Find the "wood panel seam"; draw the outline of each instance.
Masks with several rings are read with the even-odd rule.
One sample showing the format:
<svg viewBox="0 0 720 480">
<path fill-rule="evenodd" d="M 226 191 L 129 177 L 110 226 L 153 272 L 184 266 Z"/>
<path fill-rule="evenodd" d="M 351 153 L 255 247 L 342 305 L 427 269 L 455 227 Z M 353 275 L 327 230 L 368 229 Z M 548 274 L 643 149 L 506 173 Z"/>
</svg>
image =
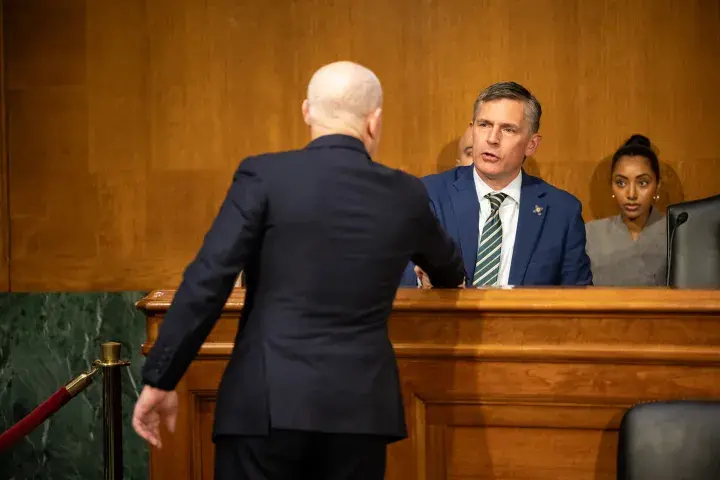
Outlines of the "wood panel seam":
<svg viewBox="0 0 720 480">
<path fill-rule="evenodd" d="M 586 345 L 453 345 L 410 344 L 393 344 L 398 359 L 405 358 L 465 359 L 479 361 L 525 362 L 530 361 L 538 361 L 546 363 L 574 363 L 581 361 L 593 364 L 647 364 L 713 366 L 720 365 L 720 347 L 656 347 L 610 348 L 606 346 Z M 202 344 L 198 355 L 207 358 L 229 358 L 235 345 L 230 342 L 214 342 Z M 152 348 L 152 343 L 143 344 L 144 355 Z"/>
<path fill-rule="evenodd" d="M 442 358 L 455 359 L 462 358 L 481 361 L 486 359 L 495 361 L 514 362 L 539 361 L 549 363 L 575 363 L 579 361 L 595 364 L 638 364 L 703 365 L 712 366 L 720 364 L 720 347 L 675 347 L 651 346 L 626 348 L 622 345 L 611 347 L 604 345 L 564 345 L 560 344 L 544 345 L 444 345 L 397 343 L 393 345 L 398 358 Z"/>
</svg>

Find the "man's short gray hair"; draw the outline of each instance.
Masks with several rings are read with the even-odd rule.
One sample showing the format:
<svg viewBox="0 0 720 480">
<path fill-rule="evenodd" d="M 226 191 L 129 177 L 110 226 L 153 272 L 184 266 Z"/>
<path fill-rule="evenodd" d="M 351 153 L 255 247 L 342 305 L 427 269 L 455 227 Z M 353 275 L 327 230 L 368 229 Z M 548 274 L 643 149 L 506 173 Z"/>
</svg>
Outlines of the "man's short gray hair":
<svg viewBox="0 0 720 480">
<path fill-rule="evenodd" d="M 502 99 L 520 100 L 524 103 L 525 114 L 530 126 L 532 133 L 538 133 L 540 126 L 540 120 L 542 113 L 542 109 L 540 104 L 536 97 L 532 95 L 530 91 L 518 83 L 512 82 L 498 82 L 488 87 L 478 95 L 473 108 L 473 121 L 474 121 L 481 105 L 486 102 Z"/>
</svg>

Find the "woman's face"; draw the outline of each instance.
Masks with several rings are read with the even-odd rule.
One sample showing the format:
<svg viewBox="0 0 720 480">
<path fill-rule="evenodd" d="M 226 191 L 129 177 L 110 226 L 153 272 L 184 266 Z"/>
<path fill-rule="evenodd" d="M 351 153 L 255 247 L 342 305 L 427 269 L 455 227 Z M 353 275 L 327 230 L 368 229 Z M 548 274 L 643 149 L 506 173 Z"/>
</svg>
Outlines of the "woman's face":
<svg viewBox="0 0 720 480">
<path fill-rule="evenodd" d="M 644 156 L 622 156 L 618 160 L 612 173 L 612 189 L 622 215 L 628 219 L 633 220 L 648 215 L 658 189 L 659 183 L 655 174 L 650 167 L 650 162 Z"/>
</svg>

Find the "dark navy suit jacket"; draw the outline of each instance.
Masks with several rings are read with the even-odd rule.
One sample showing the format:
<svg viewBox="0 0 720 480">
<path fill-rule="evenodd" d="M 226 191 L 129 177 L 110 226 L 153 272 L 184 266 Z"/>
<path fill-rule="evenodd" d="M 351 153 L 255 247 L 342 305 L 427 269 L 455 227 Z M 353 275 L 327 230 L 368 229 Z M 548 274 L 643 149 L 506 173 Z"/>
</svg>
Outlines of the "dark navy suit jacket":
<svg viewBox="0 0 720 480">
<path fill-rule="evenodd" d="M 508 284 L 513 286 L 530 285 L 592 285 L 592 276 L 589 258 L 586 253 L 586 236 L 580 201 L 571 194 L 523 172 L 517 230 Z M 427 189 L 433 211 L 448 233 L 461 247 L 466 272 L 467 286 L 471 284 L 476 257 L 479 234 L 479 204 L 471 165 L 456 168 L 437 174 L 426 176 L 422 180 Z M 417 286 L 417 279 L 411 263 L 406 269 L 401 286 Z"/>
<path fill-rule="evenodd" d="M 401 277 L 409 261 L 418 262 L 440 287 L 456 288 L 464 279 L 464 270 L 458 246 L 445 233 L 428 206 L 428 194 L 418 178 L 373 162 L 360 140 L 345 135 L 328 135 L 314 140 L 304 149 L 249 158 L 240 164 L 224 202 L 195 259 L 188 266 L 143 369 L 143 383 L 170 391 L 176 386 L 218 318 L 242 268 L 246 277 L 246 296 L 234 348 L 220 386 L 215 413 L 215 435 L 265 435 L 270 428 L 352 434 L 374 434 L 396 439 L 406 436 L 402 399 L 393 348 L 389 340 L 387 321 Z"/>
</svg>

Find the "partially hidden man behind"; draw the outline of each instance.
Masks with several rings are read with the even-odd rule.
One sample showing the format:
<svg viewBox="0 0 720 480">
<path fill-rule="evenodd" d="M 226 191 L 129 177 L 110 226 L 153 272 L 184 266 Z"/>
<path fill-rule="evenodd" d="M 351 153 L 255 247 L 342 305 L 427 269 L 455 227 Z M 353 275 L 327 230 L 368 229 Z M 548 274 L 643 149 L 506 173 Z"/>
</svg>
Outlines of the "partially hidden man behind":
<svg viewBox="0 0 720 480">
<path fill-rule="evenodd" d="M 458 287 L 465 279 L 459 250 L 443 230 L 429 209 L 427 193 L 419 179 L 373 162 L 371 157 L 380 139 L 382 95 L 381 83 L 371 71 L 351 62 L 338 62 L 319 68 L 310 81 L 301 112 L 311 131 L 312 141 L 302 150 L 246 158 L 236 171 L 233 182 L 196 258 L 190 263 L 143 368 L 144 388 L 135 408 L 133 426 L 141 436 L 160 447 L 159 424 L 164 420 L 172 428 L 177 413 L 177 394 L 173 391 L 217 320 L 240 270 L 245 270 L 247 294 L 233 353 L 219 388 L 214 425 L 216 479 L 383 479 L 387 443 L 407 437 L 395 355 L 388 337 L 387 321 L 403 270 L 410 260 L 422 266 L 437 287 Z"/>
<path fill-rule="evenodd" d="M 504 82 L 491 85 L 478 96 L 473 107 L 472 137 L 473 165 L 457 167 L 448 171 L 422 178 L 428 191 L 432 209 L 450 236 L 460 243 L 468 286 L 483 287 L 533 285 L 592 285 L 590 262 L 586 252 L 586 237 L 581 204 L 576 197 L 524 172 L 522 168 L 525 158 L 534 154 L 540 142 L 539 128 L 542 110 L 539 102 L 525 87 L 513 82 Z M 423 271 L 410 264 L 406 270 L 401 285 L 416 286 Z"/>
<path fill-rule="evenodd" d="M 467 166 L 473 164 L 472 151 L 472 125 L 468 126 L 463 134 L 458 141 L 457 150 L 456 166 Z"/>
</svg>

